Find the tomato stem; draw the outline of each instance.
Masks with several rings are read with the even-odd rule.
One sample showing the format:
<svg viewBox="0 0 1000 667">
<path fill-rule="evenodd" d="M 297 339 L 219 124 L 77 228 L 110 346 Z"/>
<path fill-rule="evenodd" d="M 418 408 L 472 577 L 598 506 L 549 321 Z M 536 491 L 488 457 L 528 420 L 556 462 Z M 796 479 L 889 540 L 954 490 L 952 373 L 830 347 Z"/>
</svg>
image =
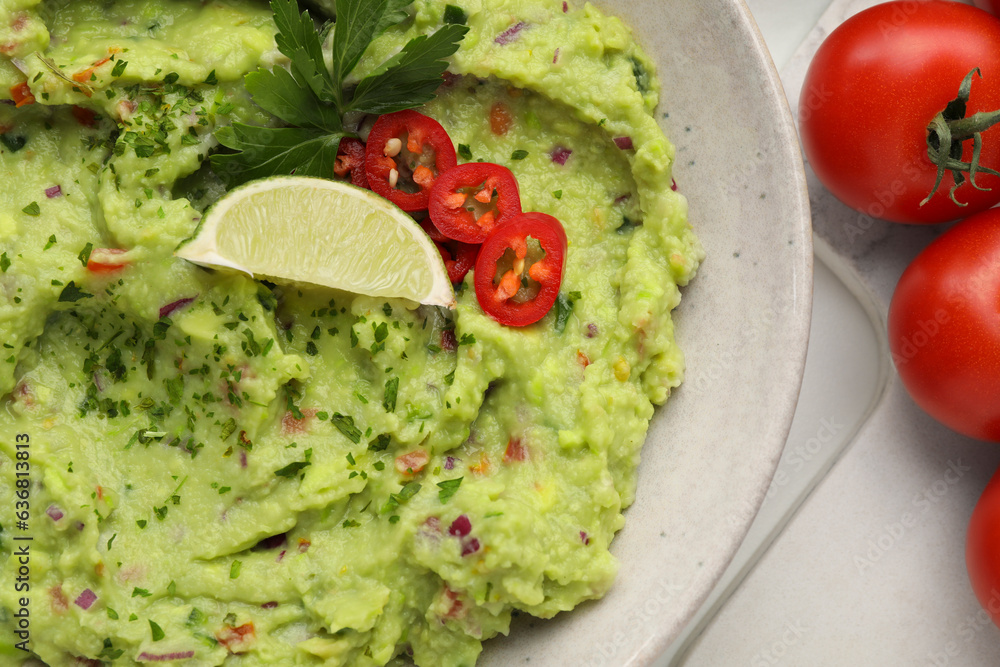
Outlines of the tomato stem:
<svg viewBox="0 0 1000 667">
<path fill-rule="evenodd" d="M 967 106 L 970 97 L 973 74 L 981 75 L 980 69 L 974 68 L 963 80 L 957 97 L 948 104 L 944 110 L 937 114 L 928 126 L 927 145 L 928 157 L 937 167 L 937 177 L 931 192 L 920 204 L 922 206 L 931 200 L 939 187 L 947 170 L 953 175 L 954 184 L 950 191 L 950 198 L 957 205 L 963 207 L 968 204 L 957 201 L 955 191 L 968 180 L 973 187 L 981 191 L 990 190 L 975 183 L 976 174 L 983 173 L 1000 176 L 1000 172 L 979 165 L 982 146 L 981 133 L 1000 122 L 1000 111 L 980 112 L 966 118 Z M 974 142 L 972 159 L 968 163 L 962 160 L 963 142 L 970 139 Z"/>
</svg>

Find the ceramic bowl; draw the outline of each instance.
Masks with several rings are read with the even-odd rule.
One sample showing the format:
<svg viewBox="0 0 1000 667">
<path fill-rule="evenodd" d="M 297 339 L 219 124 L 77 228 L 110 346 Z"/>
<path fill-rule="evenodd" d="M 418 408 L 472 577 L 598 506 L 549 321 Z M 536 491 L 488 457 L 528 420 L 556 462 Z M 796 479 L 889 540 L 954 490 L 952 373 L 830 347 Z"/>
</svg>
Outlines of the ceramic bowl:
<svg viewBox="0 0 1000 667">
<path fill-rule="evenodd" d="M 691 218 L 708 256 L 676 312 L 677 336 L 687 358 L 686 382 L 654 416 L 643 451 L 636 502 L 626 513 L 626 525 L 611 546 L 621 565 L 615 585 L 606 597 L 546 621 L 520 616 L 508 637 L 488 641 L 479 665 L 491 667 L 522 665 L 651 666 L 701 605 L 735 553 L 759 507 L 780 456 L 792 420 L 804 366 L 811 308 L 812 258 L 809 207 L 797 138 L 781 85 L 755 23 L 742 0 L 596 0 L 602 9 L 625 20 L 657 63 L 662 86 L 660 121 L 677 148 L 676 183 L 689 200 Z"/>
</svg>

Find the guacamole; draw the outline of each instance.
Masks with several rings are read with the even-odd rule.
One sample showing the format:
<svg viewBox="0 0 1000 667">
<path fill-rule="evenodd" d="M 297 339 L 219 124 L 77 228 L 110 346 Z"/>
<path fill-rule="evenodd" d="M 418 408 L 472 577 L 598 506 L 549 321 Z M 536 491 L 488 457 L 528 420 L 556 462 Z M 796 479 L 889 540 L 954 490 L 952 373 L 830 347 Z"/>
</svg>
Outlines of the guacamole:
<svg viewBox="0 0 1000 667">
<path fill-rule="evenodd" d="M 0 663 L 35 656 L 50 665 L 166 663 L 201 665 L 474 665 L 485 640 L 508 629 L 513 611 L 547 618 L 607 592 L 618 567 L 608 548 L 634 495 L 640 450 L 652 412 L 681 381 L 683 365 L 669 316 L 702 257 L 681 195 L 671 189 L 673 149 L 654 119 L 659 88 L 649 60 L 620 21 L 576 0 L 415 0 L 408 19 L 379 37 L 359 67 L 372 68 L 412 37 L 458 18 L 470 27 L 436 99 L 420 110 L 445 125 L 463 161 L 483 160 L 507 165 L 517 176 L 523 208 L 561 219 L 570 240 L 559 305 L 536 325 L 505 328 L 480 311 L 468 276 L 451 310 L 303 286 L 281 286 L 195 266 L 172 255 L 226 188 L 207 162 L 218 146 L 213 131 L 236 120 L 261 126 L 273 121 L 247 95 L 242 76 L 260 67 L 284 66 L 268 4 L 251 0 L 0 0 L 0 273 Z M 499 132 L 489 119 L 497 104 L 509 112 L 510 126 Z"/>
</svg>

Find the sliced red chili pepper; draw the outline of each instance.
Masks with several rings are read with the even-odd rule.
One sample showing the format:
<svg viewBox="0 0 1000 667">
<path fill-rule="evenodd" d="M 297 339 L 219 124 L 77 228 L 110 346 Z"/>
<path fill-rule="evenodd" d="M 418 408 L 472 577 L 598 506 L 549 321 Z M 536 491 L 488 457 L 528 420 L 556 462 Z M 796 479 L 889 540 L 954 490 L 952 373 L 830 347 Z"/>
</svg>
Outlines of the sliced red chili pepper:
<svg viewBox="0 0 1000 667">
<path fill-rule="evenodd" d="M 426 218 L 419 221 L 421 227 L 435 243 L 443 243 L 449 241 L 448 237 L 441 233 L 433 223 L 430 218 Z"/>
<path fill-rule="evenodd" d="M 446 241 L 436 243 L 449 275 L 450 282 L 457 284 L 462 282 L 467 274 L 475 265 L 479 250 L 479 246 L 445 239 Z"/>
<path fill-rule="evenodd" d="M 36 99 L 30 89 L 28 82 L 26 81 L 9 88 L 13 100 L 17 108 L 35 103 Z"/>
<path fill-rule="evenodd" d="M 560 222 L 550 215 L 532 212 L 521 214 L 493 231 L 483 244 L 476 262 L 474 283 L 478 302 L 485 312 L 498 322 L 510 326 L 524 326 L 538 321 L 552 308 L 558 296 L 565 263 L 567 244 L 566 234 Z M 528 238 L 538 242 L 544 254 L 541 258 L 534 258 L 535 251 L 529 247 Z"/>
<path fill-rule="evenodd" d="M 112 273 L 123 269 L 129 265 L 127 261 L 119 258 L 116 256 L 124 254 L 127 250 L 112 248 L 108 249 L 104 248 L 97 248 L 92 251 L 87 264 L 87 269 L 93 273 L 102 274 Z"/>
<path fill-rule="evenodd" d="M 365 144 L 356 138 L 344 137 L 340 142 L 333 172 L 340 178 L 349 177 L 351 184 L 370 190 L 365 169 Z"/>
<path fill-rule="evenodd" d="M 434 224 L 441 233 L 450 238 L 465 243 L 476 244 L 483 243 L 492 230 L 521 213 L 521 205 L 516 177 L 506 168 L 498 164 L 470 162 L 456 167 L 440 175 L 431 192 L 429 204 L 429 214 Z"/>
<path fill-rule="evenodd" d="M 406 211 L 419 211 L 427 208 L 431 189 L 438 176 L 457 165 L 457 158 L 453 143 L 444 128 L 436 121 L 413 110 L 404 110 L 379 117 L 370 132 L 366 148 L 365 169 L 370 188 Z"/>
</svg>

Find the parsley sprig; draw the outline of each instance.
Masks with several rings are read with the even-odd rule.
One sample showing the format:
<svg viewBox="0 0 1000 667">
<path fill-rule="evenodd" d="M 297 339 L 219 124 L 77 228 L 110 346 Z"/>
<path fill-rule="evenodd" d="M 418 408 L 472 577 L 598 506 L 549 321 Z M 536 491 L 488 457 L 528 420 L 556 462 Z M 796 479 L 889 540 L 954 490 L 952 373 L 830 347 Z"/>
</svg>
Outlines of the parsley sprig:
<svg viewBox="0 0 1000 667">
<path fill-rule="evenodd" d="M 344 83 L 374 39 L 409 16 L 404 10 L 413 0 L 336 0 L 337 21 L 317 28 L 308 11 L 299 13 L 296 0 L 271 0 L 277 30 L 276 46 L 290 61 L 290 66 L 252 72 L 245 77 L 245 86 L 257 105 L 286 123 L 289 127 L 262 127 L 236 122 L 215 132 L 220 143 L 234 152 L 217 153 L 210 158 L 214 169 L 230 187 L 261 177 L 283 174 L 331 177 L 341 137 L 351 134 L 344 129 L 343 118 L 347 113 L 383 114 L 415 107 L 431 101 L 448 64 L 443 60 L 455 52 L 468 29 L 462 25 L 446 25 L 432 34 L 412 38 L 398 53 L 374 69 L 355 86 L 345 87 Z M 332 29 L 332 67 L 325 63 L 322 45 Z"/>
</svg>

